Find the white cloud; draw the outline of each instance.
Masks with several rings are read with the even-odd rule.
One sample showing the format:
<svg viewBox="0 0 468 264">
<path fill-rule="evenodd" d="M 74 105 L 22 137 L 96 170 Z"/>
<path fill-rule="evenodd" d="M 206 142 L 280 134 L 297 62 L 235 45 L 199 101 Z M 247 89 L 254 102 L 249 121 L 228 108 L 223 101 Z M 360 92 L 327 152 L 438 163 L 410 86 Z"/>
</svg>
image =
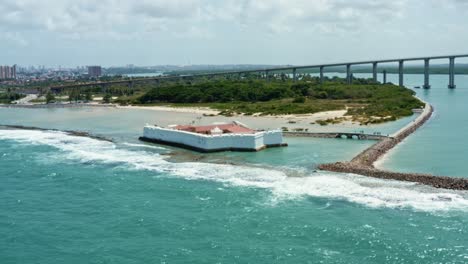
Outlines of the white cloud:
<svg viewBox="0 0 468 264">
<path fill-rule="evenodd" d="M 221 21 L 228 21 L 246 28 L 259 26 L 274 32 L 291 32 L 306 27 L 320 29 L 327 31 L 343 27 L 349 29 L 349 24 L 365 23 L 373 19 L 380 19 L 383 15 L 386 19 L 395 17 L 402 13 L 406 0 L 381 1 L 375 0 L 230 0 L 223 1 L 207 0 L 144 0 L 140 1 L 126 0 L 50 0 L 46 1 L 28 0 L 3 0 L 0 9 L 0 29 L 14 29 L 18 31 L 45 31 L 54 32 L 61 35 L 69 35 L 73 36 L 82 35 L 94 36 L 111 32 L 115 34 L 125 34 L 136 31 L 173 31 L 176 35 L 185 32 L 207 31 L 201 28 L 200 24 Z M 182 25 L 189 25 L 185 29 Z"/>
<path fill-rule="evenodd" d="M 396 0 L 390 1 L 372 0 L 266 0 L 229 0 L 217 5 L 213 5 L 208 11 L 209 17 L 215 17 L 220 20 L 230 20 L 245 25 L 262 26 L 276 33 L 297 31 L 306 28 L 311 28 L 325 32 L 332 32 L 342 29 L 351 30 L 355 24 L 365 28 L 366 23 L 371 23 L 376 20 L 383 21 L 390 21 L 394 18 L 401 17 L 404 12 L 407 0 Z"/>
<path fill-rule="evenodd" d="M 182 18 L 192 16 L 196 14 L 198 9 L 202 7 L 202 1 L 198 0 L 173 0 L 169 1 L 163 0 L 142 0 L 132 2 L 130 12 L 139 15 L 137 14 L 145 15 L 150 17 L 159 18 Z"/>
</svg>

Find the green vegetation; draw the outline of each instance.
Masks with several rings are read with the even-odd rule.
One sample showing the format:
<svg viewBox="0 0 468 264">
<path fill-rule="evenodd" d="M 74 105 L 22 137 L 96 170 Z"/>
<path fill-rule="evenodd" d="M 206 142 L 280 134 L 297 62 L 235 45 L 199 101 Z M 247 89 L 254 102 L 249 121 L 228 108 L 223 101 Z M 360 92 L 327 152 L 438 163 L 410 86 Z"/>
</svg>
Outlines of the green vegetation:
<svg viewBox="0 0 468 264">
<path fill-rule="evenodd" d="M 16 93 L 9 91 L 6 92 L 0 92 L 0 104 L 9 104 L 14 101 L 18 100 L 26 96 L 18 93 Z"/>
<path fill-rule="evenodd" d="M 423 103 L 413 97 L 414 92 L 408 89 L 391 84 L 381 84 L 368 79 L 361 79 L 353 78 L 353 85 L 347 85 L 344 79 L 336 77 L 326 78 L 323 84 L 319 84 L 319 78 L 303 73 L 298 73 L 298 81 L 294 82 L 289 75 L 279 72 L 272 72 L 268 78 L 264 75 L 254 73 L 234 76 L 188 77 L 181 79 L 140 82 L 131 85 L 124 83 L 103 86 L 99 85 L 82 88 L 65 89 L 55 96 L 58 101 L 66 97 L 70 101 L 91 101 L 94 96 L 103 97 L 103 103 L 117 103 L 123 105 L 131 104 L 138 105 L 170 105 L 180 107 L 188 106 L 207 107 L 220 110 L 221 114 L 228 116 L 240 114 L 249 115 L 267 115 L 306 114 L 336 110 L 347 110 L 347 118 L 327 120 L 320 120 L 316 123 L 324 125 L 350 120 L 363 124 L 376 123 L 394 120 L 412 114 L 412 109 L 422 107 Z"/>
<path fill-rule="evenodd" d="M 317 120 L 316 123 L 322 126 L 325 126 L 329 124 L 337 124 L 342 122 L 345 121 L 345 118 L 341 117 L 336 117 L 334 118 L 330 118 L 323 120 Z"/>
<path fill-rule="evenodd" d="M 179 106 L 206 106 L 220 110 L 223 115 L 243 114 L 248 115 L 256 114 L 265 115 L 298 114 L 305 114 L 326 111 L 347 109 L 347 115 L 352 116 L 354 121 L 365 124 L 389 121 L 412 114 L 412 109 L 422 107 L 423 103 L 413 97 L 414 92 L 408 89 L 391 84 L 378 84 L 366 79 L 356 79 L 352 85 L 343 84 L 343 80 L 339 79 L 321 84 L 316 79 L 312 78 L 308 81 L 302 81 L 295 83 L 291 81 L 239 80 L 222 80 L 192 84 L 176 84 L 152 89 L 140 96 L 135 97 L 130 103 L 139 104 L 173 104 Z M 319 124 L 337 123 L 344 120 L 322 120 Z"/>
<path fill-rule="evenodd" d="M 73 101 L 77 102 L 81 100 L 82 100 L 83 97 L 82 94 L 81 94 L 79 89 L 74 89 L 70 91 L 68 99 L 70 103 L 71 102 Z"/>
<path fill-rule="evenodd" d="M 46 98 L 45 96 L 46 102 L 47 104 L 51 103 L 55 101 L 55 96 L 49 91 L 48 93 L 47 91 Z"/>
<path fill-rule="evenodd" d="M 85 100 L 88 101 L 88 102 L 93 100 L 93 96 L 90 90 L 87 90 L 84 95 Z"/>
<path fill-rule="evenodd" d="M 284 99 L 277 99 L 265 102 L 236 102 L 216 103 L 184 104 L 173 104 L 177 106 L 204 106 L 219 110 L 220 110 L 222 115 L 231 116 L 236 114 L 255 115 L 253 114 L 264 115 L 273 115 L 296 114 L 306 114 L 336 110 L 345 110 L 345 103 L 340 101 L 320 100 L 306 100 L 305 103 L 295 103 L 293 98 L 286 98 Z"/>
<path fill-rule="evenodd" d="M 87 89 L 88 90 L 73 89 L 69 92 L 68 97 L 68 101 L 70 102 L 74 101 L 75 102 L 82 101 L 86 101 L 88 102 L 93 100 L 93 94 L 91 90 Z"/>
<path fill-rule="evenodd" d="M 102 102 L 107 104 L 110 103 L 111 103 L 112 97 L 112 95 L 108 93 L 106 93 L 103 97 L 103 98 Z"/>
</svg>

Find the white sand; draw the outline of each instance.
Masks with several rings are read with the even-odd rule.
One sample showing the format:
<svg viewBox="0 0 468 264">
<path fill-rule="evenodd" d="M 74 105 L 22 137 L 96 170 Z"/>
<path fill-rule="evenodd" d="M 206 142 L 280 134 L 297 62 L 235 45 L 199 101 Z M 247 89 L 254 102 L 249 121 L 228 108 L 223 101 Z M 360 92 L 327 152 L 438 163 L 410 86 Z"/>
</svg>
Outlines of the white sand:
<svg viewBox="0 0 468 264">
<path fill-rule="evenodd" d="M 297 129 L 304 129 L 313 132 L 348 131 L 353 131 L 363 128 L 357 124 L 353 124 L 348 121 L 337 124 L 322 126 L 316 123 L 317 120 L 321 120 L 338 117 L 343 117 L 347 110 L 329 111 L 312 114 L 290 115 L 269 116 L 247 115 L 237 115 L 229 117 L 218 115 L 220 111 L 211 109 L 206 107 L 182 107 L 160 106 L 118 106 L 117 109 L 138 110 L 147 110 L 151 116 L 151 123 L 163 126 L 174 124 L 184 124 L 207 125 L 220 122 L 226 122 L 239 121 L 255 129 L 275 129 L 285 127 L 290 131 Z"/>
<path fill-rule="evenodd" d="M 142 109 L 160 111 L 170 112 L 183 113 L 188 113 L 211 115 L 217 115 L 221 112 L 220 111 L 211 109 L 212 108 L 204 107 L 182 107 L 162 106 L 117 106 L 118 108 L 137 109 Z"/>
<path fill-rule="evenodd" d="M 174 112 L 181 113 L 191 113 L 205 115 L 218 115 L 221 111 L 209 108 L 210 107 L 184 107 L 162 106 L 116 106 L 119 108 L 138 109 L 142 109 L 160 111 Z M 268 115 L 264 116 L 256 115 L 252 115 L 252 117 L 259 118 L 281 118 L 295 120 L 308 120 L 311 122 L 322 119 L 326 119 L 330 118 L 343 117 L 348 110 L 337 110 L 335 111 L 328 111 L 311 114 L 284 115 Z M 241 117 L 245 115 L 235 115 L 235 117 Z"/>
</svg>

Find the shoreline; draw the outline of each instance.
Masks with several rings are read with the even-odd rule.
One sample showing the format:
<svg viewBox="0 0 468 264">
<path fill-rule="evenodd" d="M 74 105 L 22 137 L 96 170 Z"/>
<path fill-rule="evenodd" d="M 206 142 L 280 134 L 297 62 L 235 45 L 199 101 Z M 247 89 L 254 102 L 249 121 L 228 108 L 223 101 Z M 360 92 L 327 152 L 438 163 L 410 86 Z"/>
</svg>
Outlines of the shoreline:
<svg viewBox="0 0 468 264">
<path fill-rule="evenodd" d="M 145 110 L 162 111 L 166 112 L 185 113 L 190 113 L 210 115 L 210 114 L 217 115 L 222 111 L 215 110 L 208 107 L 185 107 L 163 106 L 136 106 L 130 105 L 126 106 L 116 105 L 116 108 L 121 109 L 141 109 Z"/>
<path fill-rule="evenodd" d="M 386 155 L 392 149 L 413 133 L 425 123 L 429 120 L 433 113 L 433 108 L 430 104 L 426 103 L 423 113 L 419 116 L 415 120 L 391 135 L 391 137 L 383 139 L 360 153 L 348 162 L 339 162 L 319 165 L 318 169 L 326 171 L 357 174 L 382 179 L 389 179 L 403 181 L 414 182 L 439 188 L 458 190 L 468 190 L 468 179 L 462 178 L 442 176 L 437 176 L 429 174 L 413 173 L 403 173 L 384 170 L 380 169 L 375 166 L 376 162 Z"/>
<path fill-rule="evenodd" d="M 288 132 L 353 132 L 367 130 L 365 133 L 370 134 L 375 133 L 389 135 L 394 131 L 392 128 L 388 129 L 387 125 L 396 121 L 390 121 L 379 123 L 362 124 L 358 120 L 354 120 L 352 116 L 347 114 L 348 109 L 324 111 L 306 114 L 261 115 L 259 112 L 251 115 L 239 114 L 235 114 L 227 116 L 219 114 L 223 111 L 210 108 L 206 106 L 183 106 L 161 105 L 121 105 L 112 103 L 108 104 L 104 104 L 97 102 L 89 102 L 87 103 L 67 103 L 49 104 L 41 103 L 7 104 L 0 104 L 0 108 L 48 109 L 61 108 L 110 108 L 122 110 L 145 110 L 159 112 L 164 112 L 175 115 L 174 121 L 185 123 L 198 123 L 205 125 L 226 121 L 238 120 L 258 129 L 276 129 L 281 128 Z M 323 120 L 339 120 L 337 123 L 329 122 L 322 124 Z M 192 120 L 180 120 L 180 117 L 186 119 L 190 116 Z M 170 125 L 175 123 L 168 123 L 162 125 Z M 397 120 L 407 117 L 402 117 Z M 368 130 L 376 129 L 372 131 Z"/>
<path fill-rule="evenodd" d="M 209 115 L 219 115 L 222 111 L 214 109 L 207 107 L 199 107 L 189 106 L 185 107 L 171 106 L 135 106 L 131 105 L 127 106 L 121 106 L 117 105 L 116 107 L 120 109 L 140 109 L 158 111 L 172 112 L 179 113 L 191 113 Z M 334 110 L 332 111 L 326 111 L 309 114 L 293 114 L 271 115 L 262 115 L 258 114 L 250 115 L 239 114 L 235 114 L 230 117 L 257 117 L 261 118 L 265 117 L 267 118 L 300 119 L 318 119 L 337 118 L 344 117 L 347 111 L 348 110 Z"/>
<path fill-rule="evenodd" d="M 73 103 L 55 104 L 34 103 L 30 104 L 0 104 L 0 107 L 5 108 L 55 108 L 78 107 L 111 107 L 119 109 L 126 109 L 130 110 L 134 109 L 158 111 L 177 113 L 190 113 L 210 116 L 211 115 L 218 116 L 222 111 L 206 107 L 201 107 L 189 106 L 185 107 L 177 106 L 139 106 L 130 105 L 124 106 L 116 104 L 86 103 Z M 326 111 L 309 114 L 293 114 L 271 115 L 263 115 L 257 114 L 251 115 L 237 114 L 230 117 L 242 117 L 275 118 L 292 119 L 290 118 L 299 119 L 316 119 L 337 118 L 344 117 L 347 111 L 348 110 L 334 110 L 332 111 Z M 348 121 L 344 121 L 343 123 L 350 122 Z"/>
<path fill-rule="evenodd" d="M 433 110 L 432 106 L 427 103 L 424 110 L 417 118 L 408 123 L 396 132 L 389 135 L 391 137 L 382 136 L 382 138 L 376 138 L 378 142 L 356 156 L 349 162 L 338 162 L 330 164 L 321 164 L 317 168 L 321 170 L 345 173 L 350 173 L 385 179 L 391 179 L 403 181 L 415 182 L 439 188 L 462 190 L 468 190 L 468 179 L 438 176 L 426 174 L 412 173 L 401 173 L 383 170 L 379 168 L 378 163 L 386 153 L 415 131 L 421 126 L 432 116 Z M 358 134 L 361 132 L 354 132 L 346 133 L 346 129 L 355 129 L 362 126 L 349 124 L 322 126 L 317 124 L 311 125 L 307 119 L 313 116 L 317 117 L 317 114 L 311 114 L 304 117 L 303 115 L 298 117 L 306 120 L 295 122 L 291 122 L 290 116 L 285 117 L 253 116 L 244 116 L 232 117 L 229 119 L 238 119 L 242 122 L 253 124 L 257 127 L 269 128 L 273 125 L 278 127 L 285 126 L 291 129 L 290 135 L 303 136 L 336 137 L 336 131 L 344 131 L 339 134 Z M 75 107 L 79 108 L 92 107 L 122 109 L 135 109 L 135 107 L 117 107 L 114 105 L 90 104 L 79 104 L 33 105 L 6 105 L 15 108 L 46 108 L 50 106 L 55 107 Z M 174 123 L 178 121 L 191 119 L 201 115 L 190 112 L 173 111 L 173 107 L 164 108 L 175 115 L 167 115 L 166 122 Z M 212 123 L 216 121 L 226 121 L 229 117 L 216 116 L 214 117 L 204 117 L 200 123 Z M 294 132 L 294 128 L 307 126 L 312 130 L 301 132 Z M 151 109 L 156 111 L 163 111 L 160 107 L 152 107 Z M 329 131 L 321 132 L 324 128 Z M 373 126 L 365 126 L 369 128 Z"/>
<path fill-rule="evenodd" d="M 334 131 L 345 131 L 347 132 L 365 129 L 373 130 L 372 133 L 380 130 L 379 124 L 375 125 L 371 124 L 366 126 L 362 126 L 357 123 L 349 121 L 345 121 L 338 124 L 330 124 L 322 127 L 316 120 L 341 117 L 346 113 L 346 110 L 327 111 L 311 114 L 283 115 L 274 116 L 270 115 L 241 115 L 225 116 L 219 115 L 220 111 L 211 109 L 204 107 L 184 107 L 162 106 L 122 106 L 114 104 L 83 103 L 73 104 L 66 104 L 6 104 L 0 105 L 0 108 L 9 109 L 17 108 L 30 109 L 67 109 L 80 108 L 113 109 L 125 111 L 131 111 L 144 110 L 148 111 L 148 116 L 154 115 L 161 116 L 161 120 L 149 121 L 158 123 L 158 125 L 166 126 L 174 124 L 184 124 L 195 123 L 199 125 L 208 125 L 221 122 L 239 121 L 257 129 L 264 130 L 286 128 L 289 132 L 302 131 L 327 132 Z"/>
<path fill-rule="evenodd" d="M 116 104 L 109 104 L 89 103 L 68 103 L 64 104 L 0 104 L 0 108 L 15 108 L 36 109 L 42 109 L 61 108 L 78 108 L 93 107 L 112 108 L 116 108 Z"/>
</svg>

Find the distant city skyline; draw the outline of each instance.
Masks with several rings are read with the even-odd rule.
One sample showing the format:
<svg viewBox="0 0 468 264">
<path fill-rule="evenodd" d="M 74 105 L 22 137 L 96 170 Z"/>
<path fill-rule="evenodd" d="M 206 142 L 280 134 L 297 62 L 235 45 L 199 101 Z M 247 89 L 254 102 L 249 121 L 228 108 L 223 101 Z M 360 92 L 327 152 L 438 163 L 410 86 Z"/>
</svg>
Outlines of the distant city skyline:
<svg viewBox="0 0 468 264">
<path fill-rule="evenodd" d="M 468 0 L 430 0 L 426 1 L 406 0 L 383 1 L 373 0 L 357 0 L 353 1 L 337 0 L 272 0 L 268 1 L 240 0 L 215 1 L 205 0 L 176 0 L 172 1 L 154 0 L 133 1 L 127 0 L 79 1 L 61 0 L 38 1 L 26 0 L 20 1 L 4 0 L 0 6 L 0 48 L 4 51 L 0 57 L 0 65 L 44 65 L 48 67 L 72 67 L 88 65 L 121 66 L 132 64 L 136 66 L 202 64 L 291 64 L 296 65 L 416 56 L 468 53 L 468 20 Z"/>
</svg>

